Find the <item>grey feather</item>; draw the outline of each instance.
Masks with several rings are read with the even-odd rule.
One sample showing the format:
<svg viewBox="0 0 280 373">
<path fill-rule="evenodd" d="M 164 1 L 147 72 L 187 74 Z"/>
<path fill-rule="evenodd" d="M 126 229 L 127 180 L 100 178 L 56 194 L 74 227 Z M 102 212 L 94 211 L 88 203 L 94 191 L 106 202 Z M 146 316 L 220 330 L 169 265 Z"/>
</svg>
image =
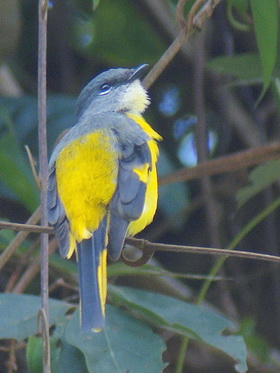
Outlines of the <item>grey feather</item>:
<svg viewBox="0 0 280 373">
<path fill-rule="evenodd" d="M 67 256 L 69 249 L 69 223 L 66 217 L 64 209 L 57 192 L 56 178 L 55 171 L 55 163 L 50 168 L 48 181 L 47 196 L 47 200 L 48 218 L 49 224 L 53 226 L 54 228 L 56 238 L 57 238 L 60 255 L 63 257 Z"/>
<path fill-rule="evenodd" d="M 59 252 L 61 256 L 61 257 L 65 258 L 67 255 L 69 251 L 70 242 L 69 241 L 69 223 L 66 217 L 65 218 L 65 219 L 59 223 L 54 225 L 55 233 L 58 242 Z"/>
<path fill-rule="evenodd" d="M 79 244 L 77 246 L 80 287 L 81 309 L 81 316 L 82 330 L 87 331 L 93 329 L 100 329 L 104 328 L 105 322 L 104 316 L 102 312 L 102 308 L 98 284 L 98 268 L 100 265 L 100 254 L 105 248 L 107 225 L 107 216 L 105 216 L 101 222 L 98 228 L 94 233 L 91 239 L 84 240 Z"/>
<path fill-rule="evenodd" d="M 139 146 L 134 146 L 134 151 L 126 158 L 122 158 L 119 162 L 119 167 L 117 188 L 111 201 L 110 206 L 111 217 L 109 231 L 108 253 L 111 259 L 114 260 L 118 259 L 120 255 L 127 230 L 128 225 L 130 221 L 138 219 L 141 215 L 144 207 L 145 198 L 147 185 L 139 179 L 139 177 L 133 170 L 147 163 L 151 165 L 151 155 L 147 144 L 146 142 Z"/>
<path fill-rule="evenodd" d="M 116 261 L 120 256 L 126 235 L 127 230 L 129 223 L 129 221 L 125 219 L 120 217 L 119 215 L 115 215 L 111 212 L 110 222 L 110 226 L 108 238 L 108 244 L 107 246 L 109 258 L 114 261 Z"/>
<path fill-rule="evenodd" d="M 57 144 L 52 153 L 49 163 L 50 172 L 55 167 L 55 163 L 58 156 L 62 149 L 66 147 L 71 142 L 90 133 L 100 130 L 107 131 L 109 138 L 116 141 L 112 141 L 112 146 L 117 151 L 121 152 L 122 156 L 126 158 L 133 153 L 135 145 L 141 146 L 145 142 L 150 139 L 149 137 L 141 128 L 137 123 L 123 114 L 115 112 L 108 112 L 104 113 L 94 114 L 80 117 L 77 124 L 68 131 Z"/>
</svg>

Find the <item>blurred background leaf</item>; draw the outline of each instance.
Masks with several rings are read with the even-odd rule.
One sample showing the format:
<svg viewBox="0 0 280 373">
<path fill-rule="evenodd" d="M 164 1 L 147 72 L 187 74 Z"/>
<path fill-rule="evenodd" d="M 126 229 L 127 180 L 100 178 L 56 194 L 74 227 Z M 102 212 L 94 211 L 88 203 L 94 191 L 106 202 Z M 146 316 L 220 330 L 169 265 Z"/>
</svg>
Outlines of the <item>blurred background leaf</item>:
<svg viewBox="0 0 280 373">
<path fill-rule="evenodd" d="M 259 50 L 263 74 L 264 86 L 263 85 L 262 96 L 266 91 L 271 82 L 271 78 L 276 62 L 278 50 L 278 45 L 277 41 L 278 37 L 278 21 L 279 17 L 278 8 L 278 4 L 276 0 L 272 0 L 268 3 L 264 0 L 251 0 L 251 5 L 254 22 L 254 26 Z"/>
</svg>

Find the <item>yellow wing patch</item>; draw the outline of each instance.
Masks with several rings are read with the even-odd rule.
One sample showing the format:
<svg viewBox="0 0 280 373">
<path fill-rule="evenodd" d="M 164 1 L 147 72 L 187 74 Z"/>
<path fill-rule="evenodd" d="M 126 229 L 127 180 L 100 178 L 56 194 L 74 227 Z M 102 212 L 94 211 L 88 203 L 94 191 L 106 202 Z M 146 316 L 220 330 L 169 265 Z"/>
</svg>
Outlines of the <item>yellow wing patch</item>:
<svg viewBox="0 0 280 373">
<path fill-rule="evenodd" d="M 157 132 L 152 129 L 142 116 L 129 113 L 127 116 L 135 121 L 152 139 L 147 142 L 151 155 L 151 168 L 150 172 L 145 163 L 141 169 L 133 170 L 136 174 L 137 173 L 141 181 L 145 182 L 147 186 L 143 211 L 141 215 L 137 220 L 131 221 L 128 227 L 128 235 L 134 235 L 143 230 L 152 221 L 157 207 L 158 193 L 158 186 L 156 164 L 159 152 L 157 144 L 155 140 L 161 140 L 162 138 Z"/>
<path fill-rule="evenodd" d="M 145 165 L 144 163 L 141 167 L 135 168 L 133 170 L 134 173 L 137 174 L 141 182 L 146 183 L 147 183 L 148 177 L 148 171 L 150 166 L 147 162 Z"/>
</svg>

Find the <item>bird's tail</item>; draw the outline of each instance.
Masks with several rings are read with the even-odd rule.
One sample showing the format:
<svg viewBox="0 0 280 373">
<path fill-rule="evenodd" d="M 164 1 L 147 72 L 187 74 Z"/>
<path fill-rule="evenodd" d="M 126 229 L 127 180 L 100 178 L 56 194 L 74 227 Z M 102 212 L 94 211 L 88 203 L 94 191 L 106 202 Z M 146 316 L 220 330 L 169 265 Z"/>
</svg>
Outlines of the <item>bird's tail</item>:
<svg viewBox="0 0 280 373">
<path fill-rule="evenodd" d="M 107 242 L 107 217 L 105 216 L 101 222 L 97 230 L 93 234 L 92 238 L 84 240 L 77 245 L 78 263 L 80 286 L 81 326 L 83 331 L 88 331 L 92 329 L 95 331 L 99 331 L 104 328 L 105 322 L 105 307 L 107 291 L 107 251 L 106 246 Z"/>
</svg>

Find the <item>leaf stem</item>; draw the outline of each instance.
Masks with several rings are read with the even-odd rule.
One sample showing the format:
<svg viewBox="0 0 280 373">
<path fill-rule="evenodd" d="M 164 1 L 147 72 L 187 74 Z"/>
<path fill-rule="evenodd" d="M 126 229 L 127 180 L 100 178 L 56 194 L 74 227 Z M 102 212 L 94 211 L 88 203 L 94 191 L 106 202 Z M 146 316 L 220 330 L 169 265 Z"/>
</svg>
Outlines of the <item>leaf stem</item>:
<svg viewBox="0 0 280 373">
<path fill-rule="evenodd" d="M 228 246 L 228 249 L 233 250 L 249 232 L 267 217 L 271 213 L 280 206 L 280 197 L 279 197 L 270 204 L 253 218 L 249 221 L 233 239 Z M 210 278 L 206 280 L 202 286 L 199 292 L 196 303 L 198 304 L 204 300 L 206 296 L 207 292 L 213 281 L 212 276 L 216 276 L 224 263 L 228 257 L 224 256 L 219 258 L 217 260 L 209 273 Z"/>
<path fill-rule="evenodd" d="M 188 337 L 183 337 L 182 340 L 180 347 L 180 348 L 176 363 L 176 368 L 175 373 L 182 373 L 183 371 L 184 364 L 185 360 L 186 352 L 188 347 L 189 339 Z"/>
</svg>

